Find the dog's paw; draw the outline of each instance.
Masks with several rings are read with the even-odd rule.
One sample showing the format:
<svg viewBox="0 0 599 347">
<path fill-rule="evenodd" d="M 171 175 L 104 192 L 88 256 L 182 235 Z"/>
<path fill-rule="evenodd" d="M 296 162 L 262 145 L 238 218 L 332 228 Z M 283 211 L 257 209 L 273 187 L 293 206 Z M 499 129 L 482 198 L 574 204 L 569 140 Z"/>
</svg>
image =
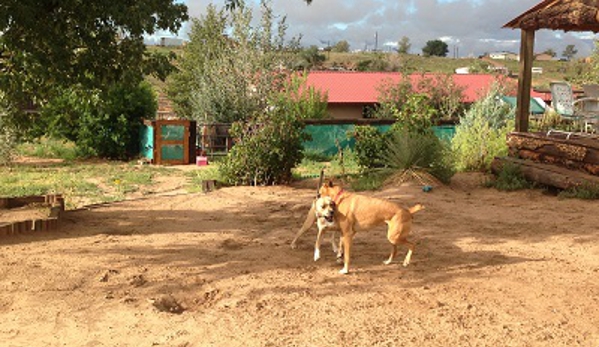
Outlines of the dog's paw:
<svg viewBox="0 0 599 347">
<path fill-rule="evenodd" d="M 297 249 L 297 244 L 294 242 L 292 242 L 290 246 L 292 250 L 293 249 Z"/>
<path fill-rule="evenodd" d="M 384 263 L 382 264 L 386 265 L 390 265 L 392 262 L 392 260 L 386 260 L 382 262 Z"/>
<path fill-rule="evenodd" d="M 349 273 L 349 270 L 346 268 L 344 268 L 339 271 L 340 274 L 344 274 L 344 275 Z"/>
<path fill-rule="evenodd" d="M 404 261 L 402 265 L 404 266 L 402 267 L 407 267 L 409 265 L 409 261 Z"/>
<path fill-rule="evenodd" d="M 320 252 L 319 250 L 315 250 L 314 255 L 314 261 L 318 261 L 320 258 Z"/>
</svg>

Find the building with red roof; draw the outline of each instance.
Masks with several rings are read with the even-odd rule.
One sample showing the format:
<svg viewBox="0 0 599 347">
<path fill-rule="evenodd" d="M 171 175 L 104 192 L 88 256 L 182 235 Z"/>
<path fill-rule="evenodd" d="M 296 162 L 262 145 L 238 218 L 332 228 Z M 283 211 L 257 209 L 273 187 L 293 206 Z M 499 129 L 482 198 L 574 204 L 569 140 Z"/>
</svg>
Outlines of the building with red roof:
<svg viewBox="0 0 599 347">
<path fill-rule="evenodd" d="M 404 76 L 400 73 L 388 72 L 355 72 L 333 71 L 311 71 L 307 77 L 307 85 L 328 95 L 328 111 L 333 119 L 363 119 L 366 111 L 379 103 L 380 88 L 386 84 L 398 84 Z M 462 75 L 454 74 L 452 77 L 456 85 L 463 87 L 463 103 L 470 104 L 482 97 L 487 93 L 494 82 L 506 83 L 505 76 L 485 74 L 466 74 Z M 431 77 L 435 74 L 413 74 L 409 76 L 414 87 L 423 78 Z M 536 97 L 536 93 L 531 91 L 531 96 Z"/>
</svg>

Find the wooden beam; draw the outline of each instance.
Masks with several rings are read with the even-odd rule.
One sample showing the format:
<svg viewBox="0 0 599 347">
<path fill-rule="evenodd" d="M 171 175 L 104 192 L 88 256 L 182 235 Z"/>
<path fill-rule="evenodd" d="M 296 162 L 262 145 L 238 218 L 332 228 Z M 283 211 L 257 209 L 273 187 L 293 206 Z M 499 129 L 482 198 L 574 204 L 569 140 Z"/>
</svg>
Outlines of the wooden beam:
<svg viewBox="0 0 599 347">
<path fill-rule="evenodd" d="M 503 165 L 508 164 L 515 165 L 519 167 L 523 175 L 527 180 L 539 183 L 544 185 L 556 187 L 562 189 L 566 189 L 586 185 L 584 184 L 599 186 L 599 177 L 576 171 L 570 170 L 553 165 L 540 163 L 510 157 L 496 158 L 492 161 L 491 169 L 493 173 L 498 174 L 502 169 Z"/>
<path fill-rule="evenodd" d="M 532 76 L 532 64 L 534 52 L 534 46 L 535 30 L 521 30 L 521 36 L 520 57 L 517 101 L 515 130 L 519 132 L 527 132 L 528 130 L 530 107 L 530 95 Z"/>
</svg>

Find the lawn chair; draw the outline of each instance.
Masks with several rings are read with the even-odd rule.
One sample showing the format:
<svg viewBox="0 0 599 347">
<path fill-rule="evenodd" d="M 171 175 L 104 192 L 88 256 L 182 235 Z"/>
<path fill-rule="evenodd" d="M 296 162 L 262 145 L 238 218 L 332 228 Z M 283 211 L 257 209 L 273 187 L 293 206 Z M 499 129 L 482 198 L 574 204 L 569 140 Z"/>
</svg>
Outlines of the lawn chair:
<svg viewBox="0 0 599 347">
<path fill-rule="evenodd" d="M 586 97 L 575 99 L 571 86 L 566 82 L 552 82 L 550 86 L 552 98 L 552 106 L 557 113 L 565 120 L 572 123 L 582 132 L 595 132 L 595 128 L 599 121 L 599 98 L 595 97 Z"/>
</svg>

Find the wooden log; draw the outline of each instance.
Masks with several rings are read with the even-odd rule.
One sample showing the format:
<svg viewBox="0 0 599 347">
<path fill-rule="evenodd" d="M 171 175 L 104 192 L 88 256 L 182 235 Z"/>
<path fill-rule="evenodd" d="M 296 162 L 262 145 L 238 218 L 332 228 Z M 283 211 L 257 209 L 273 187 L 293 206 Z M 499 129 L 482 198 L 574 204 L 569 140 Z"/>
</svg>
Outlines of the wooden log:
<svg viewBox="0 0 599 347">
<path fill-rule="evenodd" d="M 562 189 L 566 189 L 579 186 L 583 186 L 587 184 L 595 185 L 599 186 L 599 177 L 571 170 L 553 165 L 538 163 L 526 160 L 509 157 L 495 158 L 491 166 L 492 173 L 499 174 L 504 164 L 511 164 L 519 166 L 522 173 L 525 178 L 531 181 L 550 186 L 556 187 Z"/>
<path fill-rule="evenodd" d="M 518 150 L 510 150 L 510 156 L 527 160 L 531 160 L 536 162 L 549 164 L 558 165 L 569 168 L 569 169 L 581 171 L 590 174 L 595 175 L 599 175 L 599 163 L 588 163 L 569 160 L 563 157 L 555 156 L 541 152 L 536 152 L 531 150 L 522 149 Z"/>
<path fill-rule="evenodd" d="M 565 160 L 595 164 L 599 164 L 599 138 L 581 137 L 572 137 L 568 139 L 564 132 L 555 136 L 546 136 L 545 133 L 523 133 L 513 132 L 507 135 L 507 144 L 511 151 L 518 150 L 528 150 L 541 153 L 552 157 L 561 158 Z"/>
</svg>

